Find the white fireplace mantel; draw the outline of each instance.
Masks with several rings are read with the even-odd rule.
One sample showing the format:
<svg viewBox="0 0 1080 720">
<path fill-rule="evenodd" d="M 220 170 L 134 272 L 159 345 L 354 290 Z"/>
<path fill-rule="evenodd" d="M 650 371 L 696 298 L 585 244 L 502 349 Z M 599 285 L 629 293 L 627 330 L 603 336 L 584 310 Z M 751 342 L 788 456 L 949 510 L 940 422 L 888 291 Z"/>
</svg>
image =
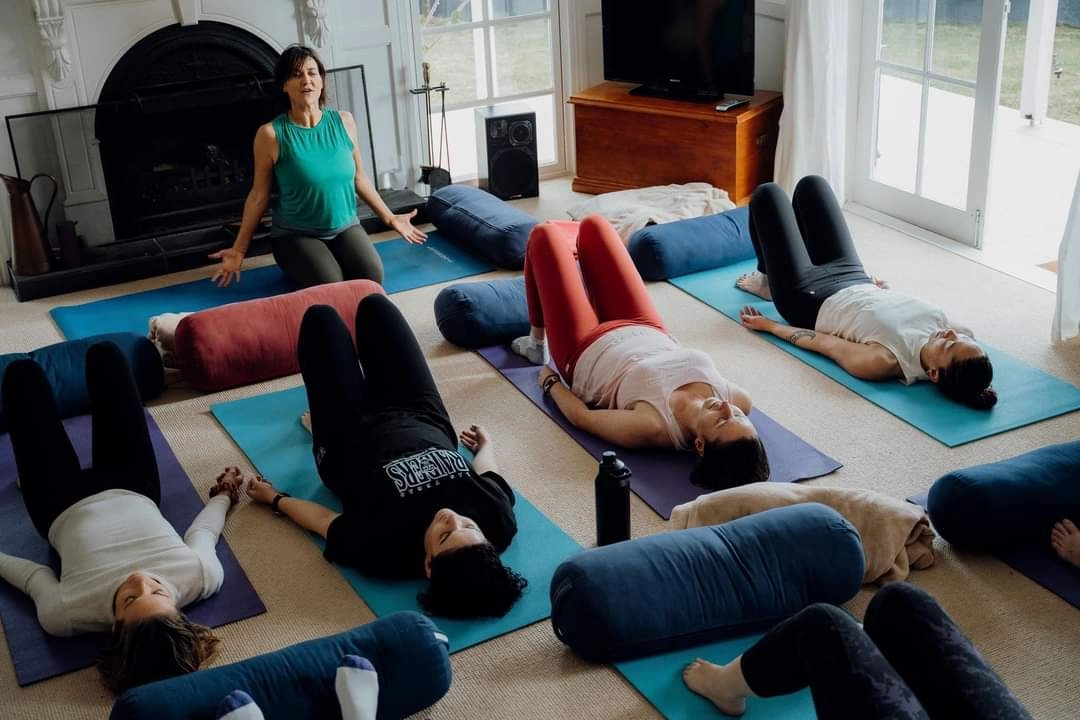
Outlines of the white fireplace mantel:
<svg viewBox="0 0 1080 720">
<path fill-rule="evenodd" d="M 336 1 L 344 3 L 348 0 L 195 0 L 29 0 L 32 4 L 40 42 L 41 63 L 40 72 L 47 108 L 52 109 L 93 104 L 97 101 L 109 73 L 125 52 L 150 33 L 173 24 L 192 25 L 204 20 L 212 20 L 232 25 L 250 32 L 278 50 L 298 41 L 317 47 L 326 65 L 334 66 L 334 48 L 331 42 L 330 5 Z"/>
</svg>

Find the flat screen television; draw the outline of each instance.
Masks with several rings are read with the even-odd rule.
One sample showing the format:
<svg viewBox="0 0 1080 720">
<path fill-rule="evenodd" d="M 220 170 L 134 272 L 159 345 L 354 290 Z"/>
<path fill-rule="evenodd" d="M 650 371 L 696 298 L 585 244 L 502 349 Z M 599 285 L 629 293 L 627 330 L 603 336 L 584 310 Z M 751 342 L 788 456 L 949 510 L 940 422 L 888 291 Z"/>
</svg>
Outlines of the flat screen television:
<svg viewBox="0 0 1080 720">
<path fill-rule="evenodd" d="M 725 94 L 752 95 L 754 90 L 754 0 L 602 0 L 604 75 L 607 80 L 641 83 L 631 94 L 656 95 L 689 100 L 714 101 Z"/>
</svg>

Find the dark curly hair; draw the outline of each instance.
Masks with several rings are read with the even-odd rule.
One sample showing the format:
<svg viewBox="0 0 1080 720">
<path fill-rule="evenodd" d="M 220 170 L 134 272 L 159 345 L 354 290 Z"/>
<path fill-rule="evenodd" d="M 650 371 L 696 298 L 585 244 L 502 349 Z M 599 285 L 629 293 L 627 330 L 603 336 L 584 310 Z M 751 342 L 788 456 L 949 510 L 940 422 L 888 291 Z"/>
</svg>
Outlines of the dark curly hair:
<svg viewBox="0 0 1080 720">
<path fill-rule="evenodd" d="M 195 671 L 215 654 L 220 641 L 208 627 L 192 623 L 182 612 L 173 614 L 159 615 L 136 624 L 116 623 L 111 634 L 110 642 L 99 661 L 98 669 L 109 689 L 118 694 L 133 687 Z"/>
<path fill-rule="evenodd" d="M 322 62 L 313 49 L 302 45 L 294 44 L 285 49 L 275 64 L 274 71 L 274 77 L 275 87 L 279 90 L 282 106 L 285 111 L 289 111 L 291 104 L 288 96 L 284 91 L 283 86 L 304 63 L 309 58 L 314 59 L 324 83 L 319 96 L 319 108 L 324 107 L 327 103 L 327 97 L 325 84 L 326 70 Z"/>
<path fill-rule="evenodd" d="M 941 392 L 951 399 L 975 409 L 988 410 L 997 403 L 997 392 L 990 386 L 993 378 L 993 368 L 989 357 L 984 354 L 977 357 L 955 361 L 940 369 L 936 385 Z"/>
<path fill-rule="evenodd" d="M 726 489 L 746 484 L 769 480 L 770 468 L 765 449 L 759 438 L 755 437 L 744 438 L 721 444 L 707 445 L 699 462 L 691 473 L 690 480 L 694 485 L 710 491 Z"/>
<path fill-rule="evenodd" d="M 505 615 L 521 596 L 529 581 L 503 564 L 491 542 L 483 542 L 440 553 L 432 558 L 429 588 L 417 595 L 421 607 L 429 614 L 447 618 L 497 617 Z"/>
</svg>

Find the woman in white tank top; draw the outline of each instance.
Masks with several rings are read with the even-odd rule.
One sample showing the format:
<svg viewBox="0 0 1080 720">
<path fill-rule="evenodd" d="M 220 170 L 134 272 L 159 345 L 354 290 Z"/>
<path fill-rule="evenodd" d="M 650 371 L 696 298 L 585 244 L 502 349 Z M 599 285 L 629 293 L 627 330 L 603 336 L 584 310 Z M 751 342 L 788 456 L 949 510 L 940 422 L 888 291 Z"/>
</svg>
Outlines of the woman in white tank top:
<svg viewBox="0 0 1080 720">
<path fill-rule="evenodd" d="M 771 182 L 756 188 L 750 203 L 751 235 L 758 258 L 758 272 L 738 279 L 737 287 L 772 300 L 780 314 L 790 325 L 774 322 L 749 305 L 742 310 L 741 323 L 752 330 L 768 332 L 797 346 L 823 354 L 855 376 L 867 380 L 899 379 L 906 383 L 929 379 L 948 397 L 976 409 L 990 409 L 997 401 L 996 393 L 990 386 L 994 372 L 986 352 L 976 343 L 970 330 L 951 324 L 941 310 L 925 302 L 880 286 L 863 269 L 836 199 L 824 178 L 809 175 L 798 183 L 790 204 L 781 188 Z"/>
<path fill-rule="evenodd" d="M 539 372 L 539 383 L 573 425 L 623 447 L 655 447 L 694 451 L 702 458 L 691 477 L 694 483 L 712 490 L 768 479 L 769 469 L 765 451 L 748 416 L 752 405 L 746 392 L 722 377 L 707 354 L 684 348 L 668 334 L 620 237 L 607 221 L 595 214 L 580 223 L 576 252 L 552 224 L 542 223 L 533 230 L 526 250 L 525 277 L 532 334 L 513 341 L 514 351 L 543 366 L 548 351 L 559 373 L 546 366 Z"/>
</svg>

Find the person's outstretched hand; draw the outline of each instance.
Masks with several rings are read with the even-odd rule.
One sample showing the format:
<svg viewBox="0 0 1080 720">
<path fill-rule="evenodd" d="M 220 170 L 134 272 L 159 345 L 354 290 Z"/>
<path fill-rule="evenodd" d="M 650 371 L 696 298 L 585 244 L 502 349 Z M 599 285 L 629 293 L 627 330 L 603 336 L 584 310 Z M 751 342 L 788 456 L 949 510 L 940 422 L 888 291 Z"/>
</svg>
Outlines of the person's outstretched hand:
<svg viewBox="0 0 1080 720">
<path fill-rule="evenodd" d="M 231 467 L 226 467 L 222 473 L 216 480 L 215 486 L 210 489 L 209 494 L 211 498 L 223 493 L 228 495 L 230 499 L 230 506 L 234 506 L 239 502 L 240 496 L 240 491 L 243 487 L 244 483 L 244 476 L 238 467 L 233 466 Z"/>
<path fill-rule="evenodd" d="M 257 503 L 262 504 L 270 504 L 278 492 L 270 482 L 266 480 L 260 475 L 255 475 L 249 482 L 246 489 L 247 496 Z"/>
<path fill-rule="evenodd" d="M 389 223 L 390 227 L 410 243 L 415 244 L 423 244 L 427 239 L 427 234 L 412 225 L 411 221 L 417 215 L 418 209 L 413 209 L 410 213 L 394 215 Z"/>
<path fill-rule="evenodd" d="M 481 426 L 473 424 L 468 428 L 461 431 L 460 436 L 461 443 L 468 449 L 474 453 L 478 453 L 481 449 L 490 444 L 491 440 L 485 429 Z"/>
<path fill-rule="evenodd" d="M 227 248 L 208 255 L 210 259 L 219 259 L 222 263 L 210 280 L 215 283 L 220 287 L 227 287 L 235 276 L 236 283 L 240 283 L 241 268 L 244 258 L 244 254 L 232 248 Z"/>
<path fill-rule="evenodd" d="M 740 316 L 740 321 L 743 326 L 756 331 L 770 331 L 776 322 L 764 316 L 759 310 L 752 306 L 748 305 L 742 309 Z"/>
</svg>

